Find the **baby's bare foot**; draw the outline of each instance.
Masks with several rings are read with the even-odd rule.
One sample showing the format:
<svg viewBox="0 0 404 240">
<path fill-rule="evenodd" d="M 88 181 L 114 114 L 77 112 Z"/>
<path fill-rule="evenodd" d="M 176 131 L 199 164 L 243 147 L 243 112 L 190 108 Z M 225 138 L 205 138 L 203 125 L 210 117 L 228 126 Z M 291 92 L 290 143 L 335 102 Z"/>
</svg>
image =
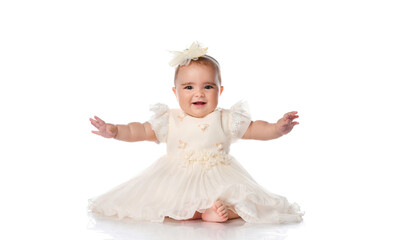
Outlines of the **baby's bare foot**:
<svg viewBox="0 0 404 240">
<path fill-rule="evenodd" d="M 224 222 L 228 220 L 228 211 L 227 209 L 222 202 L 223 201 L 218 200 L 213 204 L 211 208 L 205 210 L 205 211 L 202 215 L 202 220 L 212 222 Z"/>
</svg>

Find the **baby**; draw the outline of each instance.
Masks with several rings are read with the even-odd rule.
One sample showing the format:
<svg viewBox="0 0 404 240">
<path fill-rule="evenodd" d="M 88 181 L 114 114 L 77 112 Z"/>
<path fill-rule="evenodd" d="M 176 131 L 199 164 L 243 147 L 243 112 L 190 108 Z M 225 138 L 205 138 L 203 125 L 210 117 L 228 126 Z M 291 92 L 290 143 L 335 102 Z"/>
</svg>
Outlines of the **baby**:
<svg viewBox="0 0 404 240">
<path fill-rule="evenodd" d="M 118 186 L 105 194 L 90 200 L 89 210 L 109 216 L 116 215 L 120 218 L 127 217 L 138 220 L 161 222 L 167 217 L 179 220 L 200 219 L 211 222 L 221 222 L 240 217 L 248 222 L 264 222 L 269 223 L 300 222 L 302 215 L 297 204 L 289 204 L 286 198 L 269 192 L 259 186 L 240 164 L 229 153 L 230 144 L 238 139 L 270 140 L 280 137 L 290 132 L 298 122 L 294 121 L 298 116 L 296 111 L 287 113 L 275 123 L 269 123 L 265 121 L 251 121 L 245 103 L 239 102 L 229 110 L 217 108 L 219 97 L 223 91 L 219 63 L 210 56 L 206 55 L 207 48 L 201 48 L 198 43 L 193 43 L 190 48 L 182 52 L 175 52 L 175 57 L 170 64 L 176 66 L 173 91 L 179 103 L 180 109 L 168 109 L 167 105 L 157 104 L 152 109 L 156 114 L 146 123 L 133 122 L 126 125 L 118 125 L 106 123 L 96 115 L 90 122 L 99 130 L 92 133 L 108 138 L 131 142 L 142 141 L 167 142 L 167 154 L 158 160 L 138 176 Z"/>
</svg>

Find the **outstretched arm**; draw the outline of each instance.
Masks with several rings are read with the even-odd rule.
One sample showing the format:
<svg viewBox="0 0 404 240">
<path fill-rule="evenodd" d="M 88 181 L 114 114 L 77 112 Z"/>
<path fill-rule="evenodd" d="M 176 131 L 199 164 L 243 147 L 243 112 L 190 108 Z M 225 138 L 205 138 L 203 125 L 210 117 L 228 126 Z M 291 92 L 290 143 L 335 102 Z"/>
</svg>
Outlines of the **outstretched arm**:
<svg viewBox="0 0 404 240">
<path fill-rule="evenodd" d="M 95 115 L 94 119 L 90 119 L 92 125 L 96 127 L 99 131 L 91 131 L 95 134 L 102 136 L 106 138 L 114 138 L 118 140 L 131 142 L 142 141 L 157 141 L 156 135 L 152 129 L 150 123 L 146 122 L 145 123 L 133 122 L 126 125 L 117 125 L 106 123 L 101 119 L 96 116 Z"/>
<path fill-rule="evenodd" d="M 275 123 L 270 123 L 260 120 L 251 122 L 251 123 L 246 132 L 242 138 L 243 139 L 268 140 L 278 138 L 288 133 L 292 130 L 295 125 L 300 123 L 292 121 L 299 117 L 296 111 L 295 111 L 284 114 L 284 116 Z"/>
</svg>

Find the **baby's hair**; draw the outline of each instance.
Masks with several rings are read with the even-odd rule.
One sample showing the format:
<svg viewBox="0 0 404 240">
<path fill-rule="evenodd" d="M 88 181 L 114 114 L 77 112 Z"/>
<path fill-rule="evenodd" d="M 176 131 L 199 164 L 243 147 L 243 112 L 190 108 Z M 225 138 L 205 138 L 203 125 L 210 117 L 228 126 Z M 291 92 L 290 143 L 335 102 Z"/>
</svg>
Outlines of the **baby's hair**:
<svg viewBox="0 0 404 240">
<path fill-rule="evenodd" d="M 215 69 L 218 79 L 220 87 L 221 85 L 221 79 L 220 66 L 217 60 L 210 56 L 205 54 L 205 55 L 200 57 L 196 60 L 191 60 L 190 64 L 194 63 L 198 64 L 209 65 Z M 184 65 L 182 66 L 178 65 L 175 71 L 174 84 L 175 85 L 178 73 L 181 68 L 185 66 Z"/>
</svg>

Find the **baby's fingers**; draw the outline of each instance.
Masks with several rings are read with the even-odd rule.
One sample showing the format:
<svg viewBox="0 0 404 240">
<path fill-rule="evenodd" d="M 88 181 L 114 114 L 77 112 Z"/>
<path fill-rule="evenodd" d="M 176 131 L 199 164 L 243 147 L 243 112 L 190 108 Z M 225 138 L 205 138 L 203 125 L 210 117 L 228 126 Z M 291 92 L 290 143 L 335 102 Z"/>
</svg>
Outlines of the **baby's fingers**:
<svg viewBox="0 0 404 240">
<path fill-rule="evenodd" d="M 103 120 L 96 116 L 93 117 L 97 120 L 97 121 L 103 125 L 104 124 L 106 123 L 103 121 Z"/>
<path fill-rule="evenodd" d="M 299 117 L 297 114 L 299 112 L 295 111 L 291 111 L 293 112 L 289 112 L 285 114 L 284 115 L 284 119 L 286 120 L 288 119 L 292 120 Z"/>
<path fill-rule="evenodd" d="M 92 131 L 92 133 L 102 136 L 99 131 Z"/>
<path fill-rule="evenodd" d="M 289 116 L 289 119 L 293 120 L 299 117 L 298 115 L 291 115 L 293 116 Z"/>
<path fill-rule="evenodd" d="M 96 121 L 91 118 L 89 119 L 91 123 L 94 127 L 99 128 L 99 127 Z"/>
<path fill-rule="evenodd" d="M 92 125 L 98 129 L 99 129 L 101 125 L 100 124 L 100 123 L 95 120 L 90 118 L 90 121 Z"/>
</svg>

